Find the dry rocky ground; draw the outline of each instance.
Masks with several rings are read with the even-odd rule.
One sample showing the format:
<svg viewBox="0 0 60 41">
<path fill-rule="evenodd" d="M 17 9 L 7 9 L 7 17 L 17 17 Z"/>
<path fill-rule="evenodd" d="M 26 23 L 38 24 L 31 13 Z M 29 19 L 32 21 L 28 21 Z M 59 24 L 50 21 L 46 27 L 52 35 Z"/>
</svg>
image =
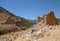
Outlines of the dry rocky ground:
<svg viewBox="0 0 60 41">
<path fill-rule="evenodd" d="M 60 41 L 60 25 L 52 26 L 51 26 L 45 25 L 47 26 L 42 26 L 29 28 L 29 29 L 24 31 L 24 30 L 17 32 L 12 32 L 7 34 L 1 35 L 0 36 L 0 41 Z"/>
</svg>

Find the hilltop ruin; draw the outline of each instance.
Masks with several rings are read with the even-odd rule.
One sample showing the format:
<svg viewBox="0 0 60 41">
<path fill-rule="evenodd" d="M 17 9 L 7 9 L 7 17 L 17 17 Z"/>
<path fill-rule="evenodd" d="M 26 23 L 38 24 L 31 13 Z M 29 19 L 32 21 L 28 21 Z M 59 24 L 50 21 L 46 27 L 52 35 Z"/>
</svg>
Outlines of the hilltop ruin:
<svg viewBox="0 0 60 41">
<path fill-rule="evenodd" d="M 54 14 L 55 13 L 51 11 L 48 13 L 43 15 L 43 17 L 38 16 L 36 19 L 36 23 L 39 24 L 37 23 L 41 24 L 50 25 L 58 25 L 58 21 Z"/>
</svg>

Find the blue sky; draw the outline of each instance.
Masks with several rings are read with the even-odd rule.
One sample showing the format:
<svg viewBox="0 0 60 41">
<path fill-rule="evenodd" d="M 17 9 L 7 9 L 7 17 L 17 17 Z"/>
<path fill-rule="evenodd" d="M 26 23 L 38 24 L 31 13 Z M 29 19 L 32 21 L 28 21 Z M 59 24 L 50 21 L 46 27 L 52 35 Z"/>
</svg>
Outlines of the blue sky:
<svg viewBox="0 0 60 41">
<path fill-rule="evenodd" d="M 60 18 L 60 0 L 0 0 L 0 7 L 2 7 L 6 9 L 16 15 L 19 16 L 23 17 L 27 19 L 35 19 L 37 15 L 41 16 L 46 13 L 50 11 L 53 11 L 54 12 L 56 17 L 59 18 Z"/>
</svg>

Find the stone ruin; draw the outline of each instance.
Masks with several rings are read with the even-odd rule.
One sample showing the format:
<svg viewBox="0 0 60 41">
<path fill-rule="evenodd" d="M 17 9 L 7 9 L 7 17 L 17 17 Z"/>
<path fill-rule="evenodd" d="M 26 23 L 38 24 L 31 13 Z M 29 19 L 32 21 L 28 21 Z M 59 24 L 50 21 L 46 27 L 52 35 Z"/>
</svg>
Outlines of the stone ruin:
<svg viewBox="0 0 60 41">
<path fill-rule="evenodd" d="M 48 13 L 43 15 L 43 17 L 38 16 L 36 19 L 36 23 L 42 25 L 40 24 L 49 25 L 58 25 L 58 21 L 54 14 L 55 13 L 51 11 Z"/>
</svg>

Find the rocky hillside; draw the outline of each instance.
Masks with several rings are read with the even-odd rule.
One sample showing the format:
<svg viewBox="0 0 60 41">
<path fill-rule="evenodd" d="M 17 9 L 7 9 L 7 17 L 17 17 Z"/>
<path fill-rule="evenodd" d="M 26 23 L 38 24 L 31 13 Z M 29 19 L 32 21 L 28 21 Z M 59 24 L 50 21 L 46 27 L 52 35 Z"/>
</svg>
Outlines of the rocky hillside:
<svg viewBox="0 0 60 41">
<path fill-rule="evenodd" d="M 0 23 L 4 23 L 5 22 L 7 24 L 13 24 L 17 21 L 24 21 L 27 25 L 28 21 L 28 20 L 22 17 L 17 16 L 11 13 L 5 9 L 1 7 L 0 8 Z"/>
<path fill-rule="evenodd" d="M 32 22 L 31 22 L 26 19 L 22 17 L 17 16 L 12 13 L 11 13 L 7 10 L 1 7 L 0 8 L 0 34 L 1 34 L 13 31 L 20 29 L 20 30 L 24 30 L 28 28 L 32 25 Z"/>
</svg>

